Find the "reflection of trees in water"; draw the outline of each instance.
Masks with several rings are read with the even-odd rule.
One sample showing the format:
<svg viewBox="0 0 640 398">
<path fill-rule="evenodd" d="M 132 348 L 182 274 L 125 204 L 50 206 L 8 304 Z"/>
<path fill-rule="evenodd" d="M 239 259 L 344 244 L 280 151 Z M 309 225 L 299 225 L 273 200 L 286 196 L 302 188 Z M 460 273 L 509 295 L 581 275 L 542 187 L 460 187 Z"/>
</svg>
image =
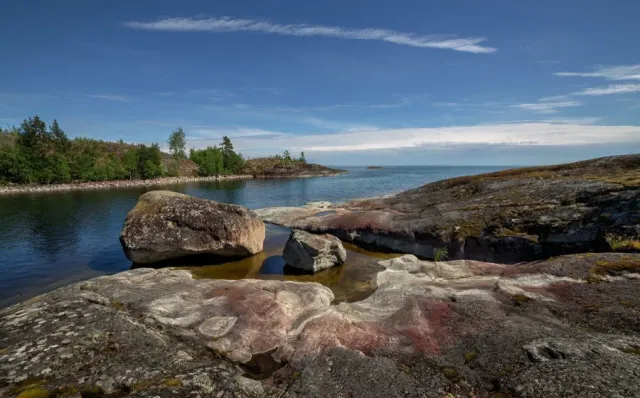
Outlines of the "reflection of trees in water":
<svg viewBox="0 0 640 398">
<path fill-rule="evenodd" d="M 139 190 L 125 191 L 95 190 L 97 191 L 74 191 L 63 193 L 23 195 L 8 197 L 0 199 L 0 252 L 4 248 L 24 247 L 24 261 L 39 262 L 43 259 L 28 257 L 41 256 L 48 261 L 63 259 L 71 266 L 77 254 L 91 255 L 109 246 L 119 247 L 118 234 L 127 213 L 135 204 L 140 192 Z"/>
<path fill-rule="evenodd" d="M 8 198 L 3 198 L 2 202 L 9 200 L 0 215 L 0 233 L 3 237 L 3 241 L 0 245 L 19 243 L 23 245 L 27 243 L 34 251 L 48 259 L 54 259 L 62 252 L 73 251 L 77 244 L 79 231 L 79 221 L 76 216 L 76 203 L 71 194 L 55 194 L 53 195 L 24 195 Z"/>
</svg>

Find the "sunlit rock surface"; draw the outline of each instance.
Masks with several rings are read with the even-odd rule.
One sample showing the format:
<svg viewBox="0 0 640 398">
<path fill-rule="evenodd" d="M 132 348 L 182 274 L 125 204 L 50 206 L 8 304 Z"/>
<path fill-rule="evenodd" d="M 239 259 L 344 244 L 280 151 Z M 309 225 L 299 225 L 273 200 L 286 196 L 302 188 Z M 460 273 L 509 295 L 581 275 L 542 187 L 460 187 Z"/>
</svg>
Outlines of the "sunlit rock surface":
<svg viewBox="0 0 640 398">
<path fill-rule="evenodd" d="M 583 254 L 512 266 L 469 260 L 441 262 L 421 261 L 410 255 L 380 262 L 383 268 L 372 281 L 378 288 L 364 300 L 333 305 L 333 292 L 321 284 L 280 281 L 194 279 L 187 270 L 138 269 L 69 286 L 0 311 L 0 396 L 14 396 L 25 390 L 43 390 L 52 394 L 64 391 L 97 391 L 115 396 L 266 396 L 313 397 L 338 396 L 488 396 L 499 393 L 509 396 L 588 397 L 637 396 L 640 389 L 640 301 L 640 254 Z"/>
</svg>

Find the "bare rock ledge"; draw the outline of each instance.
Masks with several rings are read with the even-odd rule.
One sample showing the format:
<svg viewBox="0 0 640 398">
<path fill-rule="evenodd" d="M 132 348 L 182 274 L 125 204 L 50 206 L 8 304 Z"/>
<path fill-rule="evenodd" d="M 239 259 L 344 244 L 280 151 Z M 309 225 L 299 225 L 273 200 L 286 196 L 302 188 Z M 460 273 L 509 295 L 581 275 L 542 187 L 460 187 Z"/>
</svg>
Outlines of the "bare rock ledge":
<svg viewBox="0 0 640 398">
<path fill-rule="evenodd" d="M 384 269 L 375 276 L 376 291 L 362 301 L 332 305 L 333 294 L 328 287 L 313 283 L 254 280 L 235 281 L 194 279 L 187 270 L 137 269 L 69 286 L 0 311 L 0 396 L 10 396 L 98 396 L 163 397 L 176 396 L 277 397 L 469 397 L 508 396 L 517 397 L 634 397 L 640 390 L 640 301 L 640 254 L 587 254 L 563 256 L 535 263 L 512 266 L 466 260 L 439 262 L 421 261 L 410 255 L 380 262 Z"/>
</svg>

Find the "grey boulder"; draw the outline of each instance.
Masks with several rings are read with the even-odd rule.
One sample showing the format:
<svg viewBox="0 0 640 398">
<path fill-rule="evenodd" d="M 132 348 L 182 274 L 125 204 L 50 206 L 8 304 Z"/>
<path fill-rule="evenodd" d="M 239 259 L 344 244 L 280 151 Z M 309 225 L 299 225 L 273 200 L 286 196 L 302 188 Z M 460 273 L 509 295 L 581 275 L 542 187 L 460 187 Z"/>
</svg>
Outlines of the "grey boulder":
<svg viewBox="0 0 640 398">
<path fill-rule="evenodd" d="M 265 234 L 265 226 L 255 213 L 241 206 L 226 204 L 169 191 L 150 191 L 140 197 L 134 209 L 129 212 L 120 235 L 120 239 L 126 256 L 135 263 L 148 264 L 194 255 L 203 254 L 230 257 L 238 257 L 249 256 L 262 251 Z"/>
<path fill-rule="evenodd" d="M 293 230 L 286 244 L 283 252 L 283 256 L 287 264 L 296 268 L 313 273 L 339 265 L 343 264 L 346 260 L 346 252 L 340 240 L 336 237 L 328 234 L 318 235 L 299 230 Z"/>
</svg>

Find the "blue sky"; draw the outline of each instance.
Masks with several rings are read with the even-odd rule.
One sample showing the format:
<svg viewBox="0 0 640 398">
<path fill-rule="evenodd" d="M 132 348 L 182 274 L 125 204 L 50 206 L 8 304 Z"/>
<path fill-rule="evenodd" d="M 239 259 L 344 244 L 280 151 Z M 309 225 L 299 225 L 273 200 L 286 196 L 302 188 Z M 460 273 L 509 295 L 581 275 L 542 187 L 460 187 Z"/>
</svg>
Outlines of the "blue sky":
<svg viewBox="0 0 640 398">
<path fill-rule="evenodd" d="M 254 157 L 288 149 L 294 152 L 304 151 L 312 161 L 338 165 L 397 164 L 517 165 L 554 163 L 613 154 L 640 152 L 640 53 L 638 49 L 640 1 L 603 1 L 383 1 L 240 1 L 34 1 L 4 0 L 1 7 L 0 42 L 0 125 L 13 125 L 36 113 L 46 120 L 57 119 L 70 136 L 164 144 L 173 128 L 184 127 L 191 148 L 216 144 L 227 134 L 245 156 Z"/>
</svg>

